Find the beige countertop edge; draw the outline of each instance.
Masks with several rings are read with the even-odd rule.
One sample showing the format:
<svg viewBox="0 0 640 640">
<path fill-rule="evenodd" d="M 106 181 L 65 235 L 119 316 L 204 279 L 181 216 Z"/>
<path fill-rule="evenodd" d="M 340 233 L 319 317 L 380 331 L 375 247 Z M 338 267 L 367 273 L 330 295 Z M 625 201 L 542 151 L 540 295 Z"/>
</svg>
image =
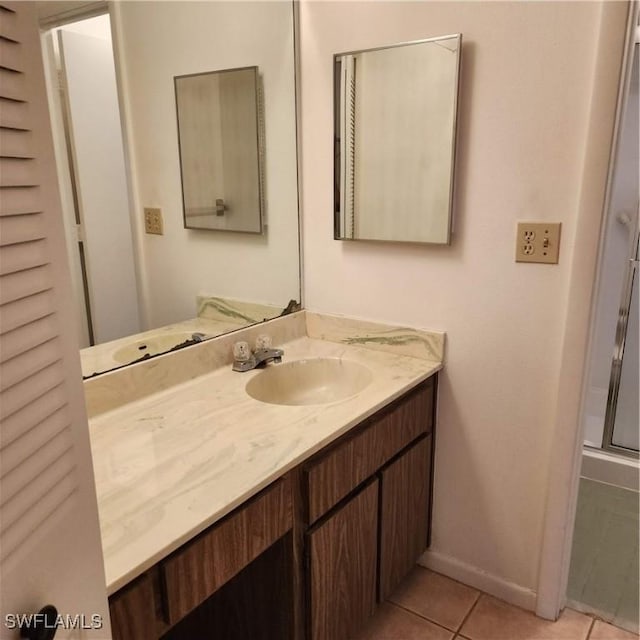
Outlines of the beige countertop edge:
<svg viewBox="0 0 640 640">
<path fill-rule="evenodd" d="M 242 504 L 260 491 L 384 406 L 442 369 L 442 363 L 305 338 L 299 338 L 284 345 L 286 359 L 297 360 L 306 357 L 343 357 L 366 363 L 379 378 L 361 393 L 341 401 L 328 404 L 291 407 L 264 404 L 247 396 L 243 386 L 255 373 L 235 374 L 225 367 L 100 415 L 90 421 L 90 426 L 108 595 L 112 594 Z M 206 471 L 201 481 L 191 478 L 189 444 L 193 456 L 198 457 Z M 210 422 L 221 424 L 220 450 L 216 448 L 217 430 L 204 427 Z M 210 398 L 205 397 L 216 379 L 223 390 Z M 167 426 L 176 431 L 176 443 L 172 443 Z M 216 475 L 223 476 L 226 487 L 221 488 Z M 237 410 L 238 425 L 229 416 Z M 231 451 L 225 458 L 225 447 Z"/>
</svg>

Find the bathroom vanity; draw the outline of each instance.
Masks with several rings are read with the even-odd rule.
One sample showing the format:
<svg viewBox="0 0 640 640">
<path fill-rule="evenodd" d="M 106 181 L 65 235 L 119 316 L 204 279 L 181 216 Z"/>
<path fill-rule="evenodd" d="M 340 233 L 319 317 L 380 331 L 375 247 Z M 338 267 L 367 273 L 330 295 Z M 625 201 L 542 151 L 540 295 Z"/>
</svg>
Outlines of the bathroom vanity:
<svg viewBox="0 0 640 640">
<path fill-rule="evenodd" d="M 215 638 L 333 639 L 353 637 L 380 602 L 391 593 L 426 548 L 429 539 L 438 362 L 360 346 L 353 336 L 330 341 L 304 335 L 280 343 L 287 362 L 327 359 L 357 363 L 371 372 L 371 381 L 364 390 L 341 401 L 324 404 L 285 405 L 256 401 L 244 388 L 262 372 L 236 373 L 226 366 L 93 417 L 91 421 L 92 444 L 114 639 L 191 639 L 215 630 Z M 212 349 L 211 341 L 188 349 Z M 281 319 L 274 323 L 295 323 L 296 319 Z"/>
<path fill-rule="evenodd" d="M 201 637 L 203 629 L 215 629 L 217 638 L 284 638 L 307 637 L 317 640 L 352 637 L 375 609 L 377 601 L 388 597 L 428 545 L 436 375 L 349 431 L 337 441 L 279 479 L 237 509 L 146 571 L 143 575 L 111 596 L 110 603 L 114 638 L 137 640 L 165 637 L 172 640 Z"/>
</svg>

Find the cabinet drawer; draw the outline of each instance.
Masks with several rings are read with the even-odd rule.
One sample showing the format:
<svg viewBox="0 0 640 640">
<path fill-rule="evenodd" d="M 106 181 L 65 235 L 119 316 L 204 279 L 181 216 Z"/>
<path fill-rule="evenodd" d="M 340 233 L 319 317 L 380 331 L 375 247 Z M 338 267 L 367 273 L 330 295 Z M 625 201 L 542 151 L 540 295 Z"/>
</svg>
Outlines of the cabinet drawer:
<svg viewBox="0 0 640 640">
<path fill-rule="evenodd" d="M 423 433 L 430 433 L 433 424 L 434 380 L 434 376 L 387 409 L 375 415 L 353 434 L 337 442 L 328 453 L 322 455 L 305 467 L 306 489 L 308 493 L 308 523 L 313 523 L 361 483 L 373 474 L 397 453 Z"/>
<path fill-rule="evenodd" d="M 277 481 L 245 505 L 180 549 L 160 564 L 165 588 L 165 613 L 168 624 L 174 624 L 211 595 L 287 532 L 292 526 L 291 492 L 289 478 L 284 478 Z"/>
</svg>

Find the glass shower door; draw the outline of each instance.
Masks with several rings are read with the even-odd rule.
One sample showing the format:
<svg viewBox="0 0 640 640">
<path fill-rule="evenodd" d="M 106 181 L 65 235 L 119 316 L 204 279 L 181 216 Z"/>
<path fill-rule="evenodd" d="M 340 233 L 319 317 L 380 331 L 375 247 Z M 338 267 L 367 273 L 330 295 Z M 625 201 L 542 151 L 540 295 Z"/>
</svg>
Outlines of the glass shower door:
<svg viewBox="0 0 640 640">
<path fill-rule="evenodd" d="M 636 230 L 632 253 L 629 261 L 619 314 L 606 415 L 603 442 L 603 448 L 632 455 L 638 455 L 640 433 L 639 428 L 640 421 L 639 414 L 639 366 L 638 355 L 639 351 L 638 294 L 638 234 Z"/>
<path fill-rule="evenodd" d="M 638 280 L 640 276 L 638 265 L 640 215 L 639 196 L 640 161 L 639 156 L 640 128 L 640 71 L 639 52 L 640 44 L 636 41 L 633 50 L 632 66 L 628 93 L 621 125 L 621 136 L 616 154 L 610 209 L 610 217 L 608 255 L 605 249 L 605 262 L 610 265 L 615 263 L 621 289 L 617 318 L 612 313 L 609 317 L 615 324 L 615 341 L 610 373 L 602 443 L 602 449 L 638 458 L 639 440 L 639 369 Z M 614 281 L 609 280 L 608 284 L 615 287 Z M 615 295 L 609 302 L 615 304 Z"/>
</svg>

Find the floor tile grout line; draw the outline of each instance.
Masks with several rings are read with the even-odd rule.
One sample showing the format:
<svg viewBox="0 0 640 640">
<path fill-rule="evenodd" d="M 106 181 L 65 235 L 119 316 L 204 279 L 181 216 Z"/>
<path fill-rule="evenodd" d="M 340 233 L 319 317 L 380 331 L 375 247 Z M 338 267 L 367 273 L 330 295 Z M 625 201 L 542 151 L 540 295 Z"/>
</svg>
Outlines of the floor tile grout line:
<svg viewBox="0 0 640 640">
<path fill-rule="evenodd" d="M 387 600 L 388 603 L 402 610 L 417 616 L 424 620 L 434 624 L 448 631 L 455 633 L 455 630 L 449 628 L 427 616 L 403 605 L 395 602 L 391 600 Z"/>
<path fill-rule="evenodd" d="M 469 610 L 456 630 L 456 634 L 460 633 L 462 628 L 471 615 L 482 596 L 483 592 L 478 590 L 478 595 L 475 601 Z"/>
<path fill-rule="evenodd" d="M 592 617 L 591 623 L 590 625 L 587 633 L 584 640 L 589 640 L 590 637 L 592 632 L 595 625 L 596 619 L 595 617 Z"/>
<path fill-rule="evenodd" d="M 434 620 L 425 615 L 407 607 L 390 599 L 384 601 L 390 603 L 397 607 L 414 614 L 417 615 L 423 619 L 433 623 L 440 627 L 457 634 L 475 606 L 480 597 L 485 593 L 478 589 L 465 584 L 454 579 L 417 564 L 414 566 L 427 572 L 435 574 L 448 580 L 456 583 L 464 587 L 477 593 L 476 598 L 460 624 L 457 628 L 453 629 L 450 628 L 441 623 Z"/>
<path fill-rule="evenodd" d="M 386 600 L 385 602 L 405 612 L 409 613 L 418 617 L 438 627 L 455 635 L 457 632 L 429 618 L 414 611 L 394 602 L 390 600 Z M 451 639 L 453 640 L 454 635 Z"/>
</svg>

